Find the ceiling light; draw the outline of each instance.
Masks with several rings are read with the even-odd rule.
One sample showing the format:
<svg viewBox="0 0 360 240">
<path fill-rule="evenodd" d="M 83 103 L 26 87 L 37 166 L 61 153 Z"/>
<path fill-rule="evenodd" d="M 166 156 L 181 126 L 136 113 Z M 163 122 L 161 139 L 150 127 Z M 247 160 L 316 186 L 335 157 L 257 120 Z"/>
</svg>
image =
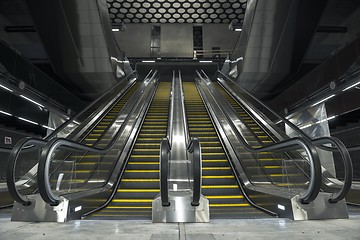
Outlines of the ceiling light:
<svg viewBox="0 0 360 240">
<path fill-rule="evenodd" d="M 331 95 L 311 105 L 311 107 L 312 107 L 326 101 L 331 98 L 335 96 L 335 94 L 334 94 L 332 95 Z"/>
<path fill-rule="evenodd" d="M 360 84 L 360 82 L 358 82 L 354 84 L 349 86 L 349 87 L 346 88 L 341 91 L 345 91 L 354 87 Z"/>
<path fill-rule="evenodd" d="M 234 30 L 234 31 L 239 32 L 243 31 L 242 30 L 241 28 L 237 28 L 235 29 Z"/>
<path fill-rule="evenodd" d="M 8 91 L 13 92 L 13 90 L 9 89 L 9 88 L 4 86 L 0 84 L 0 87 Z"/>
<path fill-rule="evenodd" d="M 155 60 L 144 60 L 141 62 L 146 63 L 155 63 Z"/>
<path fill-rule="evenodd" d="M 113 28 L 112 31 L 115 32 L 119 32 L 121 30 L 117 28 Z"/>
<path fill-rule="evenodd" d="M 35 125 L 39 125 L 39 124 L 33 121 L 20 117 L 18 117 L 18 119 L 31 123 Z"/>
<path fill-rule="evenodd" d="M 212 63 L 214 61 L 208 60 L 201 60 L 198 62 L 203 63 Z"/>
<path fill-rule="evenodd" d="M 50 130 L 56 130 L 54 128 L 44 125 L 41 126 Z"/>
<path fill-rule="evenodd" d="M 0 114 L 1 113 L 5 115 L 12 116 L 12 114 L 5 112 L 0 110 Z"/>
<path fill-rule="evenodd" d="M 39 106 L 44 108 L 44 105 L 41 104 L 23 95 L 21 95 L 19 96 Z"/>
</svg>

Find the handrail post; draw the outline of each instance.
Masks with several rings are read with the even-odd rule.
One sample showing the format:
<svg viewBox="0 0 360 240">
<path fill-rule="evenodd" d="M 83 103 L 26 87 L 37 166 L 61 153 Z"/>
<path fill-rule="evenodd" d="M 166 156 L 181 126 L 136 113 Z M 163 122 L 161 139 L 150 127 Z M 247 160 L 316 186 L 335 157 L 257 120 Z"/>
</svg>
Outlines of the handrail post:
<svg viewBox="0 0 360 240">
<path fill-rule="evenodd" d="M 202 179 L 202 165 L 201 150 L 201 146 L 198 138 L 192 138 L 190 142 L 187 149 L 189 152 L 193 154 L 192 162 L 193 172 L 193 193 L 191 205 L 194 206 L 199 206 L 200 202 L 201 195 Z"/>
<path fill-rule="evenodd" d="M 350 190 L 352 184 L 353 172 L 353 168 L 351 158 L 349 153 L 344 144 L 338 139 L 334 137 L 324 137 L 313 140 L 313 141 L 316 146 L 320 144 L 321 145 L 328 143 L 330 143 L 338 147 L 340 153 L 343 160 L 344 168 L 344 183 L 340 191 L 330 197 L 329 202 L 331 203 L 335 203 L 343 199 L 347 195 Z"/>
<path fill-rule="evenodd" d="M 15 175 L 16 165 L 19 155 L 22 149 L 27 145 L 37 144 L 43 146 L 47 143 L 45 141 L 41 139 L 30 138 L 28 137 L 21 140 L 16 144 L 11 152 L 9 157 L 9 161 L 7 171 L 7 177 L 6 179 L 9 192 L 12 198 L 17 202 L 21 204 L 26 206 L 31 204 L 31 201 L 25 196 L 20 193 L 17 188 L 16 185 Z"/>
<path fill-rule="evenodd" d="M 161 196 L 162 206 L 170 206 L 169 197 L 168 179 L 169 167 L 169 153 L 171 149 L 171 147 L 168 138 L 164 138 L 161 142 L 160 149 L 160 192 Z"/>
</svg>

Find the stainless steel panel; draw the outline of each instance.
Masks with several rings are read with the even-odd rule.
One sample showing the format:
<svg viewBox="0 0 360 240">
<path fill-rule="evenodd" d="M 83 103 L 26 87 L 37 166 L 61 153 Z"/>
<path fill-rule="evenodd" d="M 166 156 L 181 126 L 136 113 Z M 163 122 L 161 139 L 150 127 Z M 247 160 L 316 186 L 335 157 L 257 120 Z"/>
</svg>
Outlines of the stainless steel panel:
<svg viewBox="0 0 360 240">
<path fill-rule="evenodd" d="M 57 74 L 71 85 L 85 98 L 91 99 L 104 92 L 116 83 L 121 76 L 116 74 L 118 68 L 124 69 L 123 63 L 124 57 L 117 44 L 112 33 L 107 4 L 105 0 L 86 0 L 76 1 L 56 0 L 51 2 L 43 0 L 35 1 L 28 0 L 27 4 L 36 25 L 39 34 L 43 42 L 55 71 Z M 111 61 L 114 57 L 117 61 Z"/>
<path fill-rule="evenodd" d="M 57 206 L 50 206 L 44 202 L 39 194 L 35 194 L 37 195 L 32 195 L 28 196 L 32 203 L 31 205 L 27 206 L 15 202 L 13 208 L 13 213 L 11 219 L 13 221 L 38 222 L 66 222 L 67 220 L 69 209 L 69 201 L 61 197 L 60 204 Z"/>
<path fill-rule="evenodd" d="M 161 43 L 160 45 L 161 57 L 193 57 L 193 29 L 191 24 L 165 24 L 161 26 Z"/>
<path fill-rule="evenodd" d="M 169 135 L 171 148 L 169 163 L 169 189 L 180 189 L 178 190 L 190 189 L 190 184 L 189 163 L 187 153 L 187 144 L 188 136 L 186 124 L 186 118 L 184 110 L 184 102 L 182 92 L 182 82 L 180 76 L 173 79 L 172 87 L 171 112 L 171 122 L 170 137 Z"/>
<path fill-rule="evenodd" d="M 336 203 L 329 203 L 329 199 L 332 195 L 329 193 L 320 193 L 316 199 L 312 202 L 308 204 L 301 204 L 299 200 L 298 196 L 291 199 L 291 201 L 293 212 L 293 220 L 305 220 L 326 219 L 340 219 L 349 218 L 349 215 L 347 209 L 346 203 L 344 199 Z"/>
<path fill-rule="evenodd" d="M 152 209 L 152 221 L 156 223 L 165 222 L 210 222 L 209 209 L 209 205 L 208 201 L 205 197 L 201 197 L 199 206 L 191 206 L 192 198 L 192 194 L 189 192 L 170 192 L 169 194 L 170 206 L 166 207 L 162 206 L 160 196 L 154 199 Z"/>
<path fill-rule="evenodd" d="M 114 32 L 114 36 L 119 44 L 126 52 L 127 57 L 150 57 L 151 37 L 151 24 L 126 24 L 126 31 Z"/>
</svg>

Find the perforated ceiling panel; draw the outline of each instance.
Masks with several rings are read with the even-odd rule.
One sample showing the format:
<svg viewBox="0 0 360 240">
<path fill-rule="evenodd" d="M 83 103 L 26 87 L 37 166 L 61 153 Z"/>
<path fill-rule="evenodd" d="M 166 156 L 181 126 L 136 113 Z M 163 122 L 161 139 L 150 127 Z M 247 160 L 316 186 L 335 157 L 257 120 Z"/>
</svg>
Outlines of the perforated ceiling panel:
<svg viewBox="0 0 360 240">
<path fill-rule="evenodd" d="M 242 23 L 244 16 L 247 3 L 247 0 L 107 0 L 111 20 L 113 24 L 120 23 L 229 23 L 231 22 Z"/>
</svg>

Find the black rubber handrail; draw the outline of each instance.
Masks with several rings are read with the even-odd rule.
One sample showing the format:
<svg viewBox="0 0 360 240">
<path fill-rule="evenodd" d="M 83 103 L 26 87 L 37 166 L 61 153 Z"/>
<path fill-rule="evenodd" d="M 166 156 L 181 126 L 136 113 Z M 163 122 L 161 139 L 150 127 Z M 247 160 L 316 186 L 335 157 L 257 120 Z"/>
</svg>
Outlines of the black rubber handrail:
<svg viewBox="0 0 360 240">
<path fill-rule="evenodd" d="M 334 137 L 324 137 L 316 139 L 312 139 L 307 135 L 305 134 L 297 127 L 291 122 L 278 114 L 259 100 L 243 89 L 240 89 L 245 93 L 265 108 L 275 116 L 291 127 L 295 132 L 304 138 L 308 139 L 317 147 L 321 149 L 326 151 L 339 152 L 342 158 L 345 169 L 344 184 L 340 191 L 331 197 L 330 196 L 329 202 L 334 203 L 339 201 L 344 198 L 350 190 L 352 182 L 353 174 L 353 168 L 351 158 L 348 150 L 344 144 L 338 139 Z M 219 71 L 217 72 L 226 78 L 233 83 L 233 80 L 221 72 Z M 330 144 L 337 147 L 333 147 L 325 146 L 325 144 Z"/>
<path fill-rule="evenodd" d="M 117 180 L 113 183 L 115 184 L 111 184 L 113 190 L 112 190 L 110 195 L 105 202 L 98 207 L 87 212 L 83 214 L 82 214 L 81 218 L 85 218 L 90 215 L 94 213 L 103 209 L 109 205 L 115 196 L 117 192 L 117 190 L 121 182 L 123 176 L 125 172 L 125 167 L 122 167 L 119 173 L 115 179 Z M 143 116 L 138 115 L 140 116 L 137 117 L 138 120 L 136 124 L 134 125 L 141 125 L 142 121 L 143 123 L 144 117 L 145 115 L 150 105 L 149 103 L 146 108 L 145 107 L 143 112 L 145 113 Z M 127 166 L 130 156 L 128 155 L 126 155 L 125 161 L 122 166 Z M 155 94 L 155 90 L 151 98 L 148 102 L 151 103 L 153 98 Z M 133 147 L 135 143 L 134 141 L 131 145 Z"/>
<path fill-rule="evenodd" d="M 351 188 L 353 176 L 353 168 L 351 158 L 349 153 L 347 150 L 345 145 L 338 139 L 334 137 L 323 137 L 316 139 L 312 140 L 312 141 L 316 146 L 318 145 L 322 145 L 330 143 L 333 145 L 337 146 L 341 155 L 344 160 L 343 162 L 344 164 L 344 182 L 342 187 L 341 190 L 334 194 L 329 198 L 329 202 L 331 203 L 335 203 L 345 198 Z"/>
<path fill-rule="evenodd" d="M 105 94 L 101 96 L 80 113 L 74 116 L 69 120 L 64 123 L 58 128 L 50 135 L 44 139 L 29 137 L 24 138 L 17 143 L 12 150 L 9 156 L 9 161 L 7 169 L 7 176 L 6 178 L 7 182 L 8 190 L 10 194 L 13 199 L 21 204 L 26 205 L 30 205 L 31 203 L 27 196 L 22 195 L 16 188 L 15 171 L 17 161 L 20 154 L 23 150 L 26 145 L 29 147 L 25 150 L 28 150 L 35 146 L 40 145 L 41 148 L 46 145 L 52 137 L 56 135 L 63 127 L 60 127 L 66 125 L 78 116 L 79 116 L 99 100 L 105 96 Z M 107 93 L 112 90 L 110 90 L 105 93 Z M 114 88 L 118 86 L 117 84 Z M 55 139 L 57 138 L 52 138 Z"/>
<path fill-rule="evenodd" d="M 27 196 L 22 195 L 17 189 L 16 184 L 15 173 L 17 160 L 20 153 L 24 146 L 28 145 L 32 145 L 43 146 L 48 142 L 42 139 L 30 138 L 29 137 L 21 140 L 15 145 L 9 157 L 9 161 L 7 169 L 7 176 L 6 180 L 7 182 L 8 190 L 12 198 L 17 202 L 24 205 L 30 205 L 31 203 Z"/>
<path fill-rule="evenodd" d="M 49 140 L 54 137 L 70 123 L 71 123 L 77 118 L 86 112 L 86 111 L 97 103 L 105 97 L 106 97 L 106 95 L 122 84 L 125 83 L 126 80 L 133 76 L 137 74 L 137 73 L 138 72 L 134 71 L 132 72 L 113 87 L 108 90 L 100 96 L 93 101 L 80 112 L 73 116 L 62 124 L 57 128 L 48 136 L 45 139 Z"/>
<path fill-rule="evenodd" d="M 170 206 L 169 195 L 168 181 L 169 167 L 169 154 L 171 150 L 171 148 L 170 143 L 168 138 L 163 138 L 160 145 L 160 160 L 159 158 L 160 164 L 160 192 L 162 204 L 162 206 Z"/>
<path fill-rule="evenodd" d="M 202 179 L 202 164 L 201 147 L 200 142 L 198 138 L 192 138 L 187 148 L 188 152 L 192 154 L 193 156 L 192 160 L 193 174 L 193 195 L 191 205 L 194 206 L 199 206 L 200 202 L 201 195 Z"/>
<path fill-rule="evenodd" d="M 227 114 L 223 112 L 222 108 L 220 107 L 216 101 L 215 102 L 219 108 L 227 119 L 229 124 L 234 131 L 233 131 L 238 139 L 242 144 L 246 150 L 253 153 L 257 153 L 267 151 L 282 151 L 303 148 L 307 154 L 309 158 L 310 168 L 310 173 L 309 186 L 307 190 L 299 197 L 302 204 L 306 204 L 310 203 L 316 198 L 320 191 L 321 185 L 321 165 L 319 157 L 315 147 L 309 139 L 305 138 L 296 137 L 272 144 L 265 146 L 254 148 L 247 143 L 236 129 L 237 129 L 235 125 L 231 120 Z M 198 73 L 200 79 L 204 81 L 204 78 Z"/>
<path fill-rule="evenodd" d="M 55 150 L 61 146 L 67 147 L 77 151 L 85 151 L 100 154 L 100 155 L 105 154 L 111 149 L 112 149 L 120 135 L 127 126 L 129 120 L 129 116 L 131 116 L 137 107 L 140 103 L 138 100 L 136 104 L 132 109 L 111 141 L 106 148 L 100 148 L 89 146 L 70 140 L 62 138 L 55 138 L 51 140 L 44 146 L 42 150 L 39 158 L 38 171 L 38 180 L 39 192 L 44 201 L 51 205 L 58 205 L 60 198 L 51 191 L 51 187 L 49 179 L 49 174 L 51 157 Z M 155 73 L 151 79 L 155 77 L 156 71 Z"/>
<path fill-rule="evenodd" d="M 68 124 L 73 122 L 73 120 L 77 118 L 85 112 L 91 107 L 103 98 L 110 92 L 122 84 L 128 79 L 132 76 L 136 74 L 136 71 L 135 70 L 113 87 L 100 96 L 90 104 L 77 114 L 73 116 L 68 120 L 66 121 L 53 131 L 50 135 L 43 139 L 30 137 L 26 137 L 18 142 L 11 151 L 9 157 L 9 161 L 7 169 L 7 180 L 8 190 L 10 194 L 14 199 L 16 201 L 22 204 L 26 205 L 30 204 L 28 198 L 24 196 L 19 193 L 15 186 L 15 168 L 18 156 L 23 149 L 25 145 L 30 145 L 27 147 L 32 148 L 33 145 L 30 143 L 35 143 L 39 144 L 43 146 L 51 139 L 55 137 L 61 130 L 65 128 Z"/>
</svg>

